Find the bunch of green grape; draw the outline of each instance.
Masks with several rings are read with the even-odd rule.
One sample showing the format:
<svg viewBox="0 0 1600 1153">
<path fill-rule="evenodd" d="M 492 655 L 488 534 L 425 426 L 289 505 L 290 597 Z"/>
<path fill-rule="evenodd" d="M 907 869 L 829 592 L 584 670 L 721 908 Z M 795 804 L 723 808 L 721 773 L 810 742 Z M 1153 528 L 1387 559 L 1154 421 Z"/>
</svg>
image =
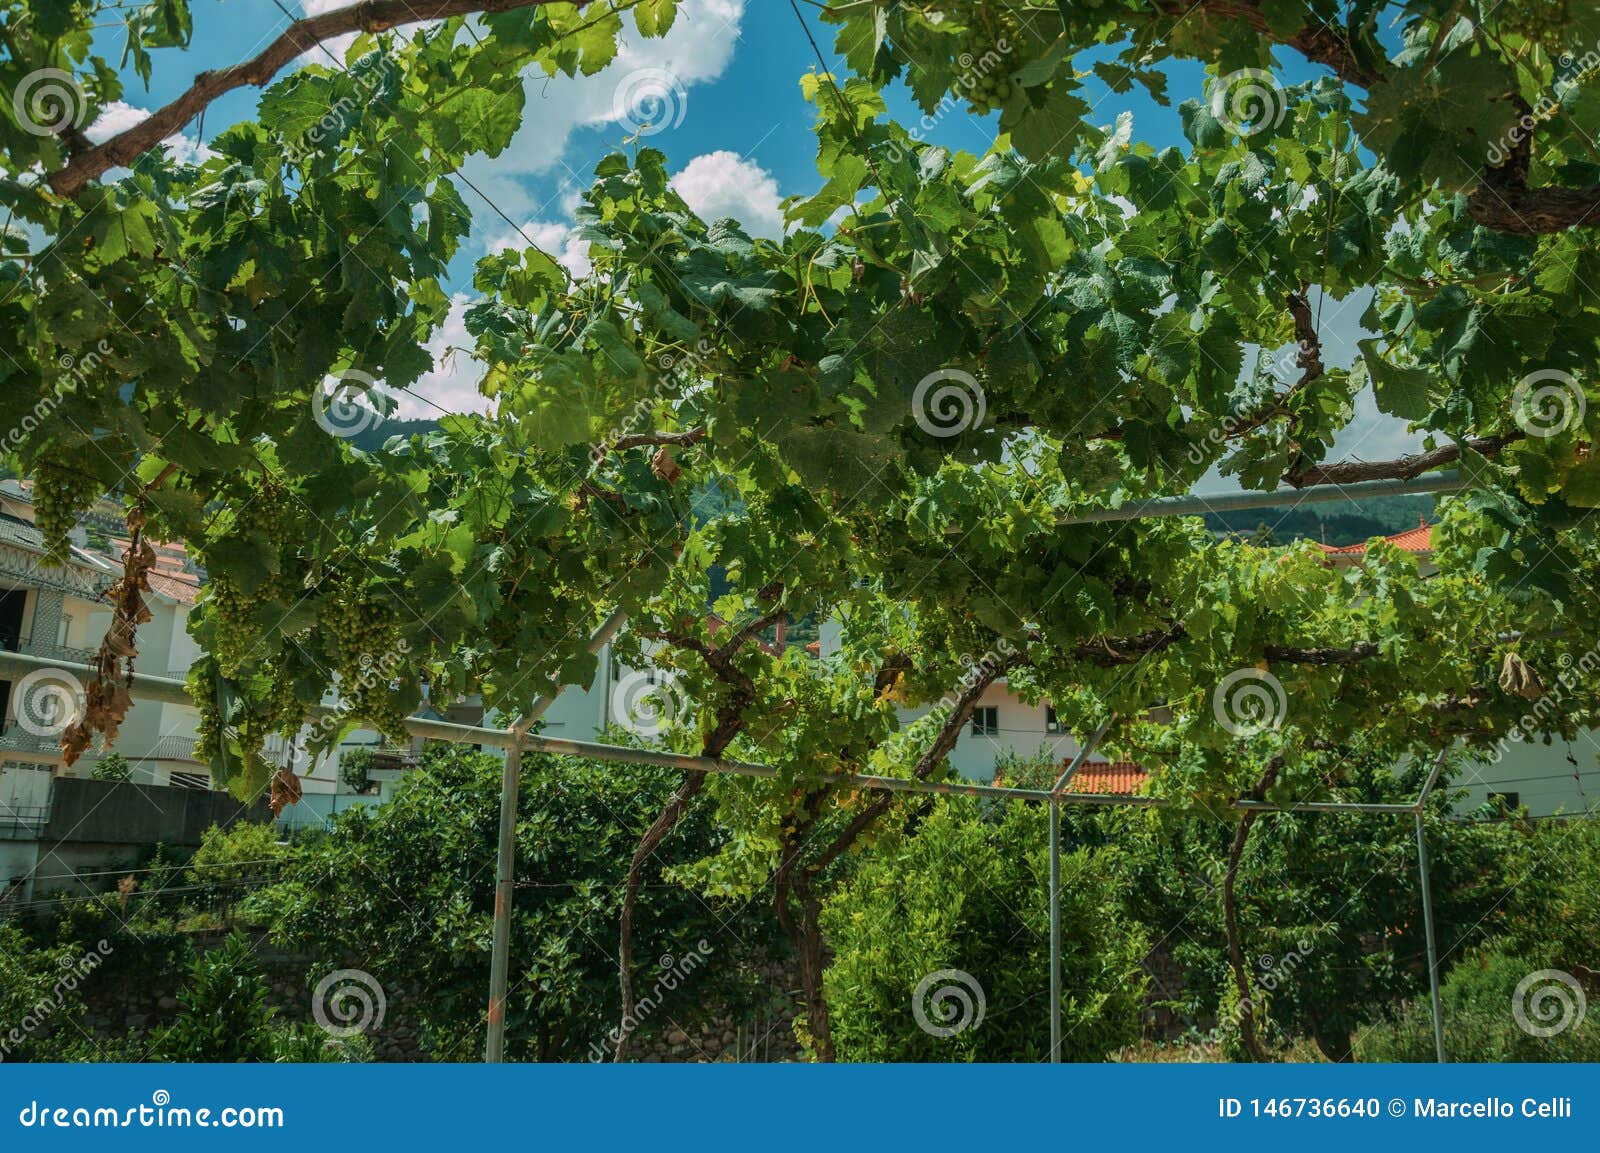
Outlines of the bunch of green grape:
<svg viewBox="0 0 1600 1153">
<path fill-rule="evenodd" d="M 64 563 L 68 555 L 68 538 L 80 514 L 89 508 L 104 492 L 104 485 L 93 476 L 79 469 L 41 460 L 35 464 L 33 472 L 33 496 L 37 526 L 43 536 L 47 555 L 57 563 Z"/>
<path fill-rule="evenodd" d="M 267 738 L 275 734 L 291 740 L 305 721 L 305 707 L 297 698 L 293 678 L 279 658 L 263 661 L 259 670 L 268 683 L 265 699 L 244 701 L 233 717 L 231 728 L 224 726 L 214 694 L 200 694 L 200 718 L 196 728 L 197 757 L 203 762 L 214 765 L 227 763 L 221 755 L 225 736 L 233 741 L 244 764 L 249 788 L 255 790 L 263 786 L 265 763 L 260 757 Z"/>
<path fill-rule="evenodd" d="M 265 606 L 280 606 L 265 617 L 278 617 L 305 595 L 303 567 L 293 542 L 303 537 L 300 508 L 278 482 L 268 476 L 247 499 L 240 501 L 228 530 L 220 539 L 246 535 L 271 542 L 277 549 L 276 561 L 265 581 L 247 592 L 227 572 L 215 572 L 208 581 L 208 612 L 212 625 L 211 650 L 224 676 L 231 678 L 268 655 L 260 644 L 263 622 L 260 611 Z"/>
<path fill-rule="evenodd" d="M 353 579 L 336 586 L 324 605 L 321 619 L 324 641 L 333 657 L 341 706 L 353 719 L 361 720 L 385 735 L 398 739 L 404 736 L 407 717 L 395 704 L 390 686 L 399 669 L 404 643 L 394 610 Z"/>
<path fill-rule="evenodd" d="M 1019 61 L 1015 55 L 1024 42 L 1021 18 L 1006 5 L 991 3 L 977 6 L 963 16 L 967 26 L 954 62 L 957 70 L 956 90 L 965 95 L 973 111 L 978 114 L 987 114 L 996 110 L 1014 95 L 1016 89 L 1011 77 Z"/>
<path fill-rule="evenodd" d="M 1572 40 L 1575 31 L 1569 0 L 1516 0 L 1515 3 L 1503 4 L 1494 10 L 1493 17 L 1498 32 L 1523 37 L 1553 52 L 1558 52 Z"/>
</svg>

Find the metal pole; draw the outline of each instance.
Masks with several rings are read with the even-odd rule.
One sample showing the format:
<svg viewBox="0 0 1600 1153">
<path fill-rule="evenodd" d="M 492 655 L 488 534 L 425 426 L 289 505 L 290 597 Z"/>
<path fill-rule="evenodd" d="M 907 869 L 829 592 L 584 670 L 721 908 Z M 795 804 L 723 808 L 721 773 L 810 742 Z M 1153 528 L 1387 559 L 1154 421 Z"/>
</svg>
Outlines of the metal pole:
<svg viewBox="0 0 1600 1153">
<path fill-rule="evenodd" d="M 1413 806 L 1418 852 L 1419 876 L 1422 898 L 1432 1017 L 1437 1063 L 1446 1062 L 1443 1032 L 1442 1002 L 1440 992 L 1435 930 L 1432 912 L 1431 883 L 1424 825 L 1424 811 L 1429 798 L 1440 777 L 1450 749 L 1449 744 L 1440 750 Z"/>
<path fill-rule="evenodd" d="M 1049 803 L 1049 869 L 1050 965 L 1049 981 L 1050 995 L 1050 1063 L 1059 1063 L 1061 1059 L 1062 1025 L 1061 1018 L 1061 937 L 1060 902 L 1061 891 L 1060 876 L 1060 801 L 1053 797 Z"/>
<path fill-rule="evenodd" d="M 504 1062 L 505 1026 L 505 1008 L 509 979 L 510 917 L 514 883 L 516 810 L 520 791 L 521 747 L 515 746 L 506 751 L 502 783 L 498 838 L 491 964 L 491 977 L 485 1057 L 487 1064 Z"/>
<path fill-rule="evenodd" d="M 516 818 L 520 792 L 520 780 L 523 743 L 529 729 L 548 711 L 562 691 L 563 685 L 553 685 L 551 690 L 537 699 L 526 713 L 508 729 L 512 743 L 506 751 L 500 802 L 490 979 L 491 985 L 487 1014 L 486 1063 L 504 1062 L 505 1032 L 505 1008 L 509 983 L 511 913 L 514 891 Z M 619 610 L 611 615 L 590 638 L 587 651 L 596 655 L 613 639 L 626 622 L 626 614 Z"/>
<path fill-rule="evenodd" d="M 1425 837 L 1423 816 L 1420 807 L 1414 814 L 1417 844 L 1420 882 L 1421 886 L 1433 1028 L 1437 1063 L 1446 1063 L 1441 999 L 1427 847 Z"/>
<path fill-rule="evenodd" d="M 1369 497 L 1462 491 L 1471 485 L 1456 469 L 1405 480 L 1389 479 L 1270 492 L 1250 491 L 1154 498 L 1129 501 L 1116 508 L 1103 508 L 1059 517 L 1057 523 L 1062 526 L 1249 510 L 1261 508 L 1354 500 Z"/>
</svg>

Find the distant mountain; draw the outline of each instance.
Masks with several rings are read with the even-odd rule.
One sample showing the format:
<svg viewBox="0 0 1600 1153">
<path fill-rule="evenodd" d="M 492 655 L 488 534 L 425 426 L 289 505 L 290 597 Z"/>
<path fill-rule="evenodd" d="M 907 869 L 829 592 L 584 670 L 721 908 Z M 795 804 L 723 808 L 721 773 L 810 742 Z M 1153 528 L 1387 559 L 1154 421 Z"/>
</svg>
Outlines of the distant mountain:
<svg viewBox="0 0 1600 1153">
<path fill-rule="evenodd" d="M 1220 535 L 1236 535 L 1261 543 L 1288 544 L 1305 538 L 1338 547 L 1361 543 L 1373 537 L 1391 535 L 1416 527 L 1420 520 L 1435 520 L 1435 500 L 1429 494 L 1372 498 L 1358 501 L 1296 505 L 1292 503 L 1251 510 L 1207 514 L 1204 518 L 1209 529 Z"/>
<path fill-rule="evenodd" d="M 350 438 L 351 446 L 363 451 L 371 452 L 381 448 L 392 437 L 409 437 L 413 435 L 430 433 L 437 430 L 439 422 L 432 420 L 401 420 L 387 419 L 363 430 Z"/>
</svg>

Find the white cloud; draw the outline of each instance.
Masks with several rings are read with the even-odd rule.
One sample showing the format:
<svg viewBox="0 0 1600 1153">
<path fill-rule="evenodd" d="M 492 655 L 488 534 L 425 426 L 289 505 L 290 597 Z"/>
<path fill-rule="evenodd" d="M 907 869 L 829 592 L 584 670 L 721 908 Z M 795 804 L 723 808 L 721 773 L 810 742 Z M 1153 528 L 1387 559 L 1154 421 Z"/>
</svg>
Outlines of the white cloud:
<svg viewBox="0 0 1600 1153">
<path fill-rule="evenodd" d="M 342 64 L 349 48 L 356 38 L 355 32 L 324 40 L 321 47 L 315 46 L 299 57 L 298 63 L 319 63 L 329 67 L 335 67 L 335 60 Z M 348 6 L 351 0 L 301 0 L 301 8 L 306 16 L 317 16 L 334 9 Z"/>
<path fill-rule="evenodd" d="M 484 372 L 483 366 L 470 355 L 477 341 L 466 331 L 464 315 L 473 298 L 463 292 L 453 295 L 448 315 L 426 346 L 434 359 L 435 369 L 424 374 L 406 391 L 388 389 L 398 404 L 392 419 L 412 420 L 419 419 L 437 420 L 448 412 L 488 412 L 494 403 L 481 394 L 478 387 Z"/>
<path fill-rule="evenodd" d="M 550 255 L 566 268 L 575 279 L 585 278 L 593 268 L 587 254 L 587 242 L 580 240 L 571 226 L 557 222 L 531 221 L 522 225 L 520 233 L 509 229 L 491 238 L 487 245 L 487 252 L 494 253 L 509 249 L 522 250 L 530 242 L 536 247 Z"/>
<path fill-rule="evenodd" d="M 729 217 L 738 220 L 751 235 L 776 239 L 782 237 L 784 225 L 777 185 L 772 175 L 755 163 L 743 159 L 731 151 L 721 150 L 696 157 L 670 181 L 672 186 L 692 209 L 707 222 Z"/>
<path fill-rule="evenodd" d="M 143 122 L 151 116 L 151 112 L 120 101 L 113 101 L 103 106 L 95 122 L 85 130 L 85 135 L 93 142 L 100 143 Z M 177 134 L 164 137 L 161 142 L 178 163 L 200 164 L 217 154 L 196 138 Z"/>
<path fill-rule="evenodd" d="M 560 168 L 571 134 L 580 127 L 613 124 L 616 143 L 634 131 L 618 121 L 627 117 L 670 126 L 646 139 L 660 146 L 671 138 L 671 125 L 698 115 L 714 115 L 714 107 L 698 108 L 690 88 L 719 78 L 731 61 L 747 0 L 685 0 L 668 35 L 649 40 L 639 35 L 627 15 L 616 60 L 593 76 L 547 77 L 536 67 L 524 79 L 526 102 L 522 125 L 508 148 L 493 161 L 479 154 L 468 158 L 463 172 L 514 219 L 535 219 L 547 214 L 550 207 L 531 196 L 524 178 L 547 175 Z M 668 73 L 675 84 L 653 87 L 663 104 L 619 108 L 618 92 L 636 92 L 639 73 Z M 567 180 L 579 185 L 588 183 L 588 174 L 566 171 Z M 570 198 L 573 185 L 565 182 L 560 195 Z"/>
</svg>

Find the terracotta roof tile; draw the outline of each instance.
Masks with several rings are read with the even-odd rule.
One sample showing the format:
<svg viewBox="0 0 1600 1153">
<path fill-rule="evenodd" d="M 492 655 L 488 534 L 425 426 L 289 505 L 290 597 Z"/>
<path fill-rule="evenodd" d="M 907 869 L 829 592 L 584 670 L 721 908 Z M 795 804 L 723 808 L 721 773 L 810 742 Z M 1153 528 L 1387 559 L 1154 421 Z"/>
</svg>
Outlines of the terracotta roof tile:
<svg viewBox="0 0 1600 1153">
<path fill-rule="evenodd" d="M 1417 527 L 1381 538 L 1392 545 L 1404 551 L 1419 555 L 1431 553 L 1431 536 L 1432 526 L 1422 519 Z M 1336 547 L 1319 544 L 1317 547 L 1326 555 L 1332 557 L 1354 557 L 1366 555 L 1368 546 L 1367 541 L 1347 546 Z"/>
<path fill-rule="evenodd" d="M 1091 762 L 1081 766 L 1068 785 L 1069 792 L 1133 795 L 1141 792 L 1149 780 L 1149 773 L 1137 762 Z"/>
</svg>

